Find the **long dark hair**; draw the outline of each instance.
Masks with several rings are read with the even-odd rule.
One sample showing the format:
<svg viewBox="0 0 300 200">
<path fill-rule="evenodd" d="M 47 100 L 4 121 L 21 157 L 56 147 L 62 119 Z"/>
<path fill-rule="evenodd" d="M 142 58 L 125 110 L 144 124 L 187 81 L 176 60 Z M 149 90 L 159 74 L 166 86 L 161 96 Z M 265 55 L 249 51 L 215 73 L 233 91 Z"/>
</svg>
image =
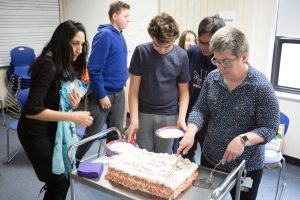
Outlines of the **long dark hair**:
<svg viewBox="0 0 300 200">
<path fill-rule="evenodd" d="M 87 59 L 88 45 L 86 37 L 86 31 L 84 27 L 80 22 L 76 22 L 71 20 L 69 20 L 60 24 L 56 29 L 47 45 L 43 48 L 41 55 L 37 59 L 38 61 L 40 57 L 45 56 L 50 54 L 57 68 L 57 81 L 66 80 L 71 80 L 76 77 L 80 79 L 86 67 L 87 63 Z M 82 52 L 74 62 L 73 59 L 73 50 L 71 45 L 72 39 L 79 31 L 83 32 L 85 36 L 85 42 L 82 48 Z M 34 62 L 30 69 L 31 72 L 35 66 Z M 65 76 L 68 75 L 68 77 Z"/>
<path fill-rule="evenodd" d="M 182 49 L 186 49 L 184 48 L 185 44 L 186 36 L 187 34 L 191 34 L 194 35 L 195 39 L 196 40 L 197 38 L 197 36 L 194 31 L 190 30 L 185 30 L 180 36 L 178 43 L 178 47 L 179 45 Z M 196 42 L 195 40 L 195 44 Z"/>
</svg>

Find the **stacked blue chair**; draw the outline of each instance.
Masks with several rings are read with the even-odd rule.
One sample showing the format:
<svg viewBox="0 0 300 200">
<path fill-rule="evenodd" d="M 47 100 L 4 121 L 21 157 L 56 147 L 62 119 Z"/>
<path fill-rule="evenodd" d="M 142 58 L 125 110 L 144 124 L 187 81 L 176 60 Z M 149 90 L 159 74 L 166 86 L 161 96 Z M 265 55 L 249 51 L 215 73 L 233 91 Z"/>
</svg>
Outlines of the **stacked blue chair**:
<svg viewBox="0 0 300 200">
<path fill-rule="evenodd" d="M 21 149 L 16 150 L 11 156 L 10 153 L 10 130 L 14 131 L 16 133 L 18 125 L 19 120 L 16 120 L 14 121 L 8 125 L 7 132 L 7 163 L 10 163 L 11 161 L 17 154 L 20 150 Z M 29 92 L 29 88 L 22 90 L 19 91 L 17 96 L 18 98 L 18 103 L 21 108 L 24 106 L 28 96 Z"/>
<path fill-rule="evenodd" d="M 20 46 L 13 48 L 10 53 L 11 61 L 9 68 L 7 72 L 7 78 L 10 79 L 13 74 L 14 76 L 14 74 L 18 77 L 20 77 L 26 79 L 30 79 L 30 77 L 28 75 L 28 69 L 31 64 L 34 60 L 35 58 L 35 54 L 33 49 L 29 47 L 24 46 Z"/>
<path fill-rule="evenodd" d="M 18 46 L 11 50 L 10 54 L 11 58 L 11 62 L 9 67 L 7 71 L 8 86 L 7 87 L 7 95 L 5 104 L 6 104 L 8 114 L 16 118 L 18 118 L 20 113 L 20 107 L 18 106 L 17 97 L 18 90 L 22 90 L 30 87 L 30 75 L 28 74 L 28 70 L 30 66 L 35 59 L 35 54 L 33 49 L 29 47 L 23 46 Z"/>
</svg>

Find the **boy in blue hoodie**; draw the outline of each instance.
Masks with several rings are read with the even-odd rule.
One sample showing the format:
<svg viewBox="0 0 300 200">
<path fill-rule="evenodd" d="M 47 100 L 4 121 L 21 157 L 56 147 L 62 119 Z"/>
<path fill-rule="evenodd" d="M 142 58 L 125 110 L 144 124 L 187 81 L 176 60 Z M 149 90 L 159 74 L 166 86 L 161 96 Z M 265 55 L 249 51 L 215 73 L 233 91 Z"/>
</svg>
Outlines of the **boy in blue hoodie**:
<svg viewBox="0 0 300 200">
<path fill-rule="evenodd" d="M 98 33 L 94 36 L 91 53 L 88 63 L 89 83 L 88 108 L 94 118 L 94 123 L 90 126 L 86 128 L 83 138 L 90 136 L 99 132 L 105 123 L 109 115 L 109 122 L 108 127 L 116 127 L 121 131 L 123 128 L 123 123 L 125 104 L 125 100 L 124 87 L 128 78 L 127 65 L 127 45 L 121 31 L 126 28 L 129 22 L 130 8 L 128 4 L 118 1 L 111 4 L 108 13 L 111 24 L 103 25 L 99 25 L 98 29 Z M 88 143 L 80 146 L 77 151 L 76 156 L 77 161 L 80 161 L 81 159 L 89 149 L 92 143 Z M 112 134 L 107 136 L 108 141 L 118 138 L 113 134 Z"/>
</svg>

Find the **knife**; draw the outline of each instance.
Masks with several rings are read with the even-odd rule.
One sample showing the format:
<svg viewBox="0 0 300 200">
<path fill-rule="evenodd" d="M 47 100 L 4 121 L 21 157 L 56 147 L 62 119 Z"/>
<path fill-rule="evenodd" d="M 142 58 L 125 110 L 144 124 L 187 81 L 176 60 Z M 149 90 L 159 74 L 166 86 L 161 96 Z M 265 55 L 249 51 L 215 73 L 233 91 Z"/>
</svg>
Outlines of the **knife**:
<svg viewBox="0 0 300 200">
<path fill-rule="evenodd" d="M 176 169 L 177 165 L 182 158 L 182 154 L 179 154 L 177 157 L 177 159 L 175 163 L 173 165 L 170 171 L 167 175 L 165 179 L 165 182 L 169 179 L 172 174 L 172 172 Z"/>
</svg>

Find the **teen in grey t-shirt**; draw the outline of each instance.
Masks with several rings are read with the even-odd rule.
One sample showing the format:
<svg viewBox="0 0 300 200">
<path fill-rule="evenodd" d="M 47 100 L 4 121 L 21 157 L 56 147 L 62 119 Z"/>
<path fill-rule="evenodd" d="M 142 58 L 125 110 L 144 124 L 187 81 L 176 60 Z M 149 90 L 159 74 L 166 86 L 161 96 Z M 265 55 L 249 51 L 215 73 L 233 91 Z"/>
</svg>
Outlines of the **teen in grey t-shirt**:
<svg viewBox="0 0 300 200">
<path fill-rule="evenodd" d="M 186 130 L 185 118 L 189 99 L 188 87 L 188 83 L 190 79 L 188 67 L 188 58 L 186 52 L 178 46 L 173 44 L 179 35 L 178 25 L 172 17 L 166 14 L 162 14 L 153 18 L 149 25 L 148 31 L 153 42 L 140 45 L 135 49 L 131 62 L 129 71 L 131 75 L 129 94 L 129 102 L 131 122 L 130 126 L 126 132 L 126 137 L 131 140 L 136 138 L 139 147 L 153 152 L 172 153 L 172 148 L 173 140 L 157 138 L 153 133 L 158 129 L 164 126 L 176 125 Z"/>
</svg>

